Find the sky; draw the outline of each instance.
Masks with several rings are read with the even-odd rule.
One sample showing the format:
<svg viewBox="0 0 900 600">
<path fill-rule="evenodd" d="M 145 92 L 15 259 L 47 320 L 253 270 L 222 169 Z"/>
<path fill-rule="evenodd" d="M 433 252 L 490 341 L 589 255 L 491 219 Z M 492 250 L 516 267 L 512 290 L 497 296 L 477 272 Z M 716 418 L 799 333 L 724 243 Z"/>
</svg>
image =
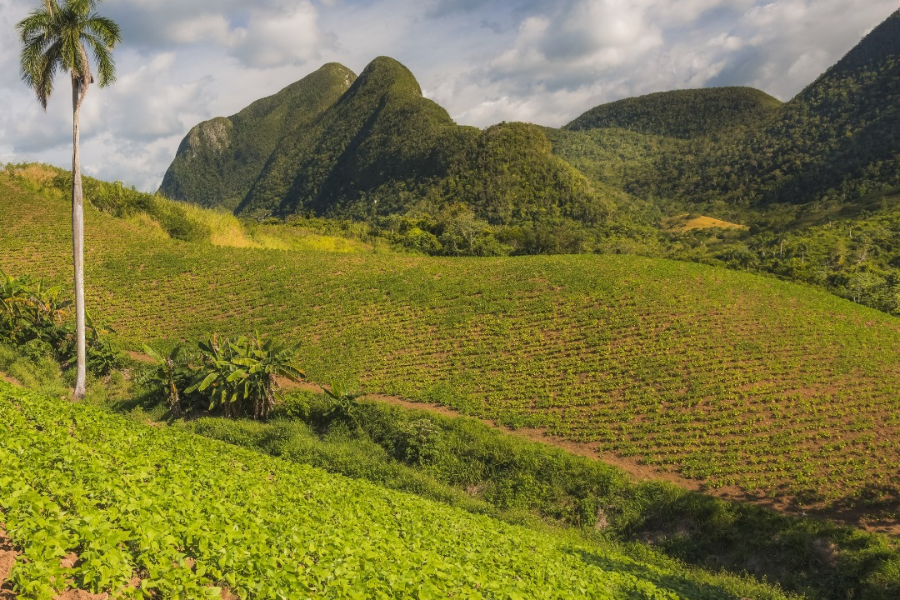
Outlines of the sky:
<svg viewBox="0 0 900 600">
<path fill-rule="evenodd" d="M 124 39 L 114 52 L 119 79 L 109 88 L 91 87 L 81 113 L 82 167 L 85 174 L 151 191 L 156 190 L 182 139 L 194 125 L 209 118 L 234 114 L 256 99 L 270 95 L 329 62 L 339 62 L 359 74 L 375 56 L 391 56 L 413 70 L 426 96 L 444 106 L 458 123 L 483 127 L 503 121 L 522 121 L 560 127 L 595 105 L 631 96 L 676 89 L 737 85 L 757 87 L 786 102 L 825 71 L 897 8 L 897 0 L 551 0 L 197 0 L 107 0 L 97 5 L 98 12 L 117 21 Z M 20 78 L 16 23 L 43 4 L 42 0 L 0 0 L 0 163 L 36 161 L 71 167 L 71 98 L 66 77 L 61 77 L 45 113 Z"/>
</svg>

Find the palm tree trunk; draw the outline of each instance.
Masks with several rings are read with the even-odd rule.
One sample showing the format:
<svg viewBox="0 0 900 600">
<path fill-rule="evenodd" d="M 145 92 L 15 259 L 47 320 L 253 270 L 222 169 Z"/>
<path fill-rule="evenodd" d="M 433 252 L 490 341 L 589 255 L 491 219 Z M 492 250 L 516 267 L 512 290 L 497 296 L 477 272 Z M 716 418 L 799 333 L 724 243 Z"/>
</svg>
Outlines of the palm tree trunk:
<svg viewBox="0 0 900 600">
<path fill-rule="evenodd" d="M 83 193 L 80 166 L 79 143 L 79 115 L 81 102 L 84 98 L 81 88 L 83 84 L 78 78 L 72 77 L 73 93 L 73 153 L 72 214 L 73 252 L 75 291 L 76 325 L 77 373 L 74 397 L 78 401 L 85 396 L 86 388 L 86 353 L 85 330 L 84 273 L 84 224 Z"/>
</svg>

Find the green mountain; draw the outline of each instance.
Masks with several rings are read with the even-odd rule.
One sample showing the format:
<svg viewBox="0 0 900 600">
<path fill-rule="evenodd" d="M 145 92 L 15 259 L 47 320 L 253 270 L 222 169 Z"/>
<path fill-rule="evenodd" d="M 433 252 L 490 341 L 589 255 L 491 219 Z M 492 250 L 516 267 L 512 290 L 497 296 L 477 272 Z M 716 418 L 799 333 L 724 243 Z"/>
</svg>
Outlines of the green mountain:
<svg viewBox="0 0 900 600">
<path fill-rule="evenodd" d="M 456 125 L 444 109 L 424 97 L 411 72 L 391 58 L 377 58 L 356 81 L 343 67 L 330 65 L 274 97 L 260 101 L 233 118 L 214 120 L 196 127 L 184 141 L 161 190 L 172 197 L 254 216 L 317 215 L 366 221 L 371 231 L 397 245 L 437 255 L 546 254 L 588 252 L 645 254 L 766 272 L 816 285 L 893 314 L 900 312 L 900 265 L 897 250 L 880 231 L 896 218 L 891 206 L 900 182 L 898 145 L 900 92 L 900 13 L 895 12 L 822 76 L 786 104 L 750 87 L 665 92 L 598 106 L 559 130 L 520 123 L 502 123 L 484 130 Z M 674 233 L 665 226 L 669 216 L 699 213 L 748 227 L 722 236 L 716 231 Z M 840 223 L 845 239 L 826 227 L 832 220 Z M 872 234 L 865 238 L 852 235 L 864 230 Z"/>
<path fill-rule="evenodd" d="M 775 119 L 763 127 L 752 129 L 733 143 L 697 144 L 690 153 L 681 154 L 681 161 L 673 161 L 679 176 L 669 178 L 668 194 L 707 201 L 724 197 L 728 202 L 752 206 L 766 206 L 774 203 L 801 204 L 812 202 L 839 203 L 900 184 L 900 35 L 900 12 L 894 12 L 840 61 L 783 107 Z"/>
<path fill-rule="evenodd" d="M 612 198 L 622 193 L 592 186 L 582 174 L 552 153 L 551 144 L 540 127 L 521 123 L 500 124 L 485 130 L 457 125 L 442 107 L 422 96 L 421 89 L 411 72 L 393 59 L 382 57 L 374 60 L 338 99 L 343 86 L 353 78 L 343 67 L 329 65 L 283 92 L 253 105 L 229 120 L 218 119 L 200 125 L 187 136 L 160 190 L 166 195 L 208 206 L 221 206 L 245 214 L 311 214 L 360 219 L 415 211 L 433 215 L 461 204 L 482 223 L 498 225 L 530 224 L 564 219 L 593 223 L 600 221 L 612 210 Z M 241 140 L 253 140 L 252 152 Z"/>
<path fill-rule="evenodd" d="M 227 118 L 221 117 L 201 123 L 193 128 L 181 143 L 176 156 L 164 178 L 159 192 L 173 199 L 188 201 L 208 207 L 219 206 L 232 210 L 242 201 L 262 171 L 275 149 L 286 140 L 293 139 L 321 113 L 336 102 L 356 78 L 354 73 L 342 65 L 331 63 L 273 95 L 255 102 L 237 114 Z"/>
<path fill-rule="evenodd" d="M 759 90 L 743 87 L 727 87 L 706 89 L 680 90 L 651 94 L 635 98 L 630 98 L 598 106 L 588 111 L 563 128 L 572 131 L 618 128 L 645 134 L 687 139 L 705 136 L 741 127 L 754 126 L 765 122 L 776 114 L 782 103 L 771 96 Z"/>
</svg>

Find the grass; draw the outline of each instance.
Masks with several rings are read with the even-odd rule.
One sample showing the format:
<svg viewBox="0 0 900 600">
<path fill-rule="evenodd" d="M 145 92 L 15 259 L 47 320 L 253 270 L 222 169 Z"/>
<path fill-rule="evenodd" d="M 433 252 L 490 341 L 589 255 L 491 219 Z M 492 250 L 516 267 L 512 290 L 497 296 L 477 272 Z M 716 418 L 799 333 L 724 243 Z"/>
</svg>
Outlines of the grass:
<svg viewBox="0 0 900 600">
<path fill-rule="evenodd" d="M 200 338 L 214 331 L 230 334 L 257 330 L 302 341 L 301 361 L 315 382 L 338 377 L 359 381 L 366 391 L 432 401 L 516 427 L 540 427 L 571 440 L 598 443 L 599 449 L 704 482 L 706 486 L 792 502 L 796 506 L 826 505 L 855 518 L 876 517 L 896 522 L 900 433 L 897 399 L 900 394 L 900 320 L 806 287 L 705 266 L 626 256 L 569 256 L 490 259 L 439 259 L 411 256 L 226 248 L 148 237 L 142 226 L 87 210 L 88 304 L 95 317 L 112 325 L 126 345 Z M 4 179 L 0 186 L 0 267 L 11 274 L 32 273 L 60 281 L 69 278 L 68 206 L 64 200 L 43 197 Z"/>
<path fill-rule="evenodd" d="M 681 214 L 668 219 L 664 224 L 664 228 L 670 231 L 683 232 L 697 230 L 717 228 L 724 229 L 748 229 L 746 226 L 725 221 L 711 217 L 701 215 L 687 214 Z"/>
</svg>

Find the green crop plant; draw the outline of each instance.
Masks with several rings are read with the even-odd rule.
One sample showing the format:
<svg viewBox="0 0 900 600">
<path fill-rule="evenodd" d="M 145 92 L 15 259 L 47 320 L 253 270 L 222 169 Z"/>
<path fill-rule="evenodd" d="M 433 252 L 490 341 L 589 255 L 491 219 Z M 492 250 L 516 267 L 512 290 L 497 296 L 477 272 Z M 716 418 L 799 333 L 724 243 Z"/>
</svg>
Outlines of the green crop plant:
<svg viewBox="0 0 900 600">
<path fill-rule="evenodd" d="M 9 577 L 21 600 L 49 600 L 69 585 L 122 598 L 162 597 L 182 600 L 221 597 L 222 587 L 247 600 L 326 598 L 389 598 L 550 599 L 737 600 L 748 595 L 759 600 L 787 600 L 783 592 L 745 579 L 694 571 L 650 553 L 633 559 L 617 545 L 605 542 L 589 543 L 561 533 L 513 526 L 495 520 L 196 436 L 180 429 L 148 427 L 92 407 L 66 403 L 0 383 L 0 512 L 11 540 L 22 552 Z M 63 567 L 59 561 L 73 552 L 79 558 L 72 567 Z"/>
</svg>

